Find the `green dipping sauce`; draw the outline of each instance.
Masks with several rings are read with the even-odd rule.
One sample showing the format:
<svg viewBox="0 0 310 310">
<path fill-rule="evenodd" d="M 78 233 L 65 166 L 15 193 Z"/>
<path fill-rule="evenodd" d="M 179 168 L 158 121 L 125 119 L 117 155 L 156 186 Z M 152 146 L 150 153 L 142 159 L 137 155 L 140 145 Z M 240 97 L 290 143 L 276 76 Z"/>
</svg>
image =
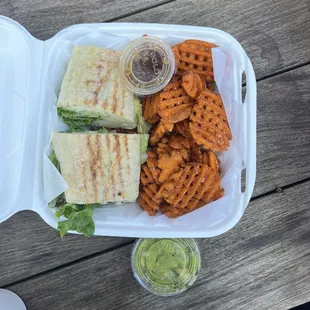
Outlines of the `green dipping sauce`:
<svg viewBox="0 0 310 310">
<path fill-rule="evenodd" d="M 133 250 L 132 257 L 132 265 L 135 276 L 143 287 L 156 294 L 166 296 L 178 294 L 184 291 L 196 280 L 200 267 L 200 257 L 199 250 L 194 240 L 190 239 L 139 239 Z"/>
</svg>

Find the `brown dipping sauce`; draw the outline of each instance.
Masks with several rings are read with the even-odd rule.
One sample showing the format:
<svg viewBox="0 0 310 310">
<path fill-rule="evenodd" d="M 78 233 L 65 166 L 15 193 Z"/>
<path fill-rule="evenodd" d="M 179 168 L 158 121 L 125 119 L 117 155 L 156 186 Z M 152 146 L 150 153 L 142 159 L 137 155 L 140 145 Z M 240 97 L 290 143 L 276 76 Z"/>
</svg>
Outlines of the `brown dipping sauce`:
<svg viewBox="0 0 310 310">
<path fill-rule="evenodd" d="M 132 67 L 132 72 L 135 77 L 139 80 L 143 82 L 149 82 L 157 78 L 160 74 L 163 68 L 163 60 L 160 54 L 157 52 L 153 50 L 149 49 L 146 49 L 141 51 L 133 58 Z"/>
</svg>

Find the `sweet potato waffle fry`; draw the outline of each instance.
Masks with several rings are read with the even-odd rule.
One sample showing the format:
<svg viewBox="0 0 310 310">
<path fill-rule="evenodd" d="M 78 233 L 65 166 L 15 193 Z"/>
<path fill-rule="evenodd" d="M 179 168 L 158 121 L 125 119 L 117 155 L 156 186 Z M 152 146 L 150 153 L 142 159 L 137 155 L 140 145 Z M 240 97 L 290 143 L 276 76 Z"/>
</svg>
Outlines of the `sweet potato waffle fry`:
<svg viewBox="0 0 310 310">
<path fill-rule="evenodd" d="M 168 143 L 169 142 L 169 138 L 167 137 L 163 137 L 156 145 L 154 148 L 155 152 L 159 158 L 162 154 L 169 153 L 173 150 L 172 149 Z"/>
<path fill-rule="evenodd" d="M 185 137 L 191 138 L 191 136 L 189 128 L 189 121 L 190 123 L 189 119 L 186 119 L 182 121 L 175 124 L 176 133 L 177 132 L 181 134 Z"/>
<path fill-rule="evenodd" d="M 171 135 L 168 140 L 168 143 L 171 148 L 175 150 L 189 149 L 194 142 L 189 138 L 187 138 L 181 135 Z"/>
<path fill-rule="evenodd" d="M 143 115 L 144 119 L 150 123 L 154 124 L 160 120 L 160 117 L 158 113 L 158 106 L 160 99 L 159 93 L 157 93 L 151 96 L 144 97 L 143 100 L 142 107 L 143 105 Z"/>
<path fill-rule="evenodd" d="M 155 196 L 157 198 L 163 197 L 168 203 L 174 206 L 185 207 L 190 199 L 194 198 L 200 200 L 204 195 L 211 187 L 216 174 L 214 170 L 209 167 L 210 166 L 194 163 L 190 163 L 192 164 L 187 164 L 178 172 L 174 174 L 163 184 L 162 184 L 160 189 Z"/>
<path fill-rule="evenodd" d="M 159 176 L 161 172 L 161 171 L 158 166 L 157 161 L 158 158 L 156 154 L 152 151 L 148 151 L 147 154 L 148 157 L 147 158 L 146 163 L 148 167 L 153 179 L 156 184 L 160 184 L 159 180 Z"/>
<path fill-rule="evenodd" d="M 210 90 L 206 89 L 201 93 L 190 117 L 190 124 L 189 126 L 191 134 L 197 144 L 202 145 L 204 148 L 216 151 L 225 151 L 229 147 L 232 136 L 228 123 L 226 114 L 220 95 L 213 94 Z"/>
<path fill-rule="evenodd" d="M 172 217 L 184 214 L 194 210 L 202 206 L 207 203 L 217 199 L 221 191 L 220 184 L 220 178 L 213 169 L 206 165 L 193 163 L 191 164 L 187 164 L 177 173 L 171 176 L 161 187 L 155 196 L 156 199 L 163 197 L 166 202 L 162 210 L 167 216 Z M 176 209 L 173 213 L 172 206 Z"/>
<path fill-rule="evenodd" d="M 165 87 L 164 91 L 160 93 L 159 111 L 158 112 L 161 117 L 163 121 L 174 123 L 179 122 L 187 118 L 191 115 L 192 109 L 195 103 L 195 100 L 189 96 L 183 88 L 181 81 L 174 80 Z"/>
<path fill-rule="evenodd" d="M 214 93 L 215 84 L 213 70 L 211 49 L 217 45 L 197 40 L 187 40 L 172 48 L 175 56 L 177 69 L 176 74 L 169 84 L 160 92 L 150 97 L 143 98 L 143 114 L 145 119 L 154 124 L 150 133 L 148 157 L 146 163 L 142 165 L 139 202 L 142 208 L 152 215 L 156 215 L 159 211 L 171 218 L 177 217 L 186 214 L 220 198 L 224 195 L 224 190 L 221 186 L 220 163 L 215 151 L 223 151 L 227 149 L 232 138 L 224 106 L 220 95 Z"/>
<path fill-rule="evenodd" d="M 169 122 L 162 121 L 161 120 L 151 132 L 149 142 L 152 145 L 156 144 L 167 132 L 171 132 L 173 130 L 174 126 L 174 124 Z"/>
<path fill-rule="evenodd" d="M 161 172 L 159 176 L 159 183 L 162 183 L 166 181 L 171 175 L 179 170 L 181 166 L 185 164 L 184 154 L 183 156 L 182 152 L 172 151 L 171 154 L 165 154 L 161 155 L 157 162 L 158 168 L 160 168 Z"/>
<path fill-rule="evenodd" d="M 208 81 L 213 81 L 214 77 L 212 55 L 211 49 L 217 46 L 214 44 L 198 40 L 185 40 L 185 41 L 173 47 L 173 51 L 175 56 L 177 67 L 178 73 L 181 74 L 185 71 L 189 70 L 194 72 L 205 78 Z"/>
<path fill-rule="evenodd" d="M 161 204 L 161 199 L 155 198 L 155 194 L 157 193 L 158 189 L 158 185 L 153 183 L 144 186 L 140 189 L 140 193 L 139 196 L 138 201 L 141 207 L 151 215 L 156 215 L 159 210 L 160 202 Z"/>
<path fill-rule="evenodd" d="M 191 71 L 186 71 L 183 76 L 182 81 L 182 86 L 187 94 L 191 97 L 195 99 L 200 93 L 202 90 L 206 88 L 206 83 L 198 74 Z"/>
<path fill-rule="evenodd" d="M 150 169 L 147 164 L 144 164 L 141 166 L 140 179 L 142 185 L 147 185 L 151 183 L 154 183 L 155 181 L 151 172 Z"/>
<path fill-rule="evenodd" d="M 216 155 L 213 151 L 206 151 L 202 152 L 202 163 L 207 165 L 213 169 L 219 174 L 220 172 L 220 162 Z"/>
</svg>

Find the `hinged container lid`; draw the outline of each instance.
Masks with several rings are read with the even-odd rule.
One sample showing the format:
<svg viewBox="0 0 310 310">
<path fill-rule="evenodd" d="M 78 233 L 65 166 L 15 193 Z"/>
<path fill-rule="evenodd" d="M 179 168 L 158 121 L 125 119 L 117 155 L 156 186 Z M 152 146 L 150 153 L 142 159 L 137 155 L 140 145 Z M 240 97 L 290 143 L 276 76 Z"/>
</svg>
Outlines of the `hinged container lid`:
<svg viewBox="0 0 310 310">
<path fill-rule="evenodd" d="M 37 79 L 40 74 L 42 63 L 43 42 L 32 37 L 23 27 L 6 17 L 0 16 L 0 173 L 0 196 L 1 200 L 0 213 L 0 223 L 17 211 L 23 209 L 31 209 L 31 204 L 33 195 L 32 190 L 34 178 L 33 171 L 35 160 L 35 143 L 37 135 L 36 129 L 37 115 L 35 108 L 40 89 L 37 83 Z"/>
</svg>

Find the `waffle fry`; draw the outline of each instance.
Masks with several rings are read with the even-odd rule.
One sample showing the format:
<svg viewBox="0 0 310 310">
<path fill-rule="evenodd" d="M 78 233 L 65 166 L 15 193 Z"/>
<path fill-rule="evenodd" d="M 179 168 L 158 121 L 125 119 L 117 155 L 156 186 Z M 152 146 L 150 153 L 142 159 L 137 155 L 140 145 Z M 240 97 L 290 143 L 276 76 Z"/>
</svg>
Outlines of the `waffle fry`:
<svg viewBox="0 0 310 310">
<path fill-rule="evenodd" d="M 190 125 L 189 125 L 191 134 L 197 144 L 201 145 L 205 148 L 215 151 L 224 151 L 229 147 L 232 136 L 228 123 L 225 110 L 221 99 L 219 95 L 216 95 L 207 89 L 206 89 L 199 95 L 197 104 L 196 104 L 190 117 Z"/>
<path fill-rule="evenodd" d="M 178 45 L 176 45 L 172 47 L 172 50 L 174 54 L 175 60 L 175 68 L 177 69 L 175 69 L 177 73 L 178 66 L 179 68 L 180 60 L 180 56 L 178 48 Z"/>
<path fill-rule="evenodd" d="M 159 176 L 161 172 L 162 171 L 158 168 L 157 161 L 157 157 L 155 153 L 148 151 L 147 154 L 148 156 L 146 162 L 148 168 L 150 173 L 151 173 L 153 180 L 156 184 L 159 184 Z"/>
<path fill-rule="evenodd" d="M 173 130 L 174 126 L 174 124 L 172 123 L 161 121 L 160 121 L 156 126 L 152 132 L 151 131 L 149 142 L 152 145 L 156 144 L 167 132 L 171 132 Z"/>
<path fill-rule="evenodd" d="M 163 137 L 157 144 L 155 148 L 155 151 L 158 157 L 159 157 L 163 154 L 167 153 L 171 153 L 172 149 L 169 145 L 168 143 L 169 141 L 168 137 Z"/>
<path fill-rule="evenodd" d="M 206 165 L 194 163 L 191 164 L 187 164 L 177 173 L 173 175 L 163 184 L 159 190 L 156 195 L 160 193 L 165 200 L 170 204 L 176 207 L 182 208 L 186 207 L 191 199 L 200 200 L 205 197 L 207 193 L 213 189 L 214 185 L 217 185 L 218 189 L 220 189 L 220 187 L 216 181 L 221 179 L 216 174 L 214 170 Z"/>
<path fill-rule="evenodd" d="M 223 197 L 224 195 L 224 189 L 217 189 L 215 186 L 210 192 L 205 195 L 205 197 L 202 197 L 201 201 L 202 201 L 204 205 L 209 203 L 213 201 L 215 201 Z"/>
<path fill-rule="evenodd" d="M 181 134 L 185 137 L 191 138 L 191 136 L 189 128 L 189 121 L 190 123 L 189 119 L 186 119 L 182 121 L 175 124 L 175 128 L 177 132 Z"/>
<path fill-rule="evenodd" d="M 200 76 L 198 74 L 191 71 L 186 71 L 183 76 L 182 81 L 182 86 L 187 94 L 191 97 L 195 99 L 200 93 L 202 90 L 206 88 L 206 84 L 204 80 L 202 80 Z"/>
<path fill-rule="evenodd" d="M 170 82 L 170 83 L 167 84 L 163 90 L 163 92 L 169 92 L 179 89 L 181 86 L 182 80 L 182 76 L 176 75 L 175 75 Z"/>
<path fill-rule="evenodd" d="M 224 112 L 225 117 L 226 115 L 223 103 L 220 95 L 219 94 L 215 94 L 211 91 L 208 89 L 204 89 L 199 95 L 197 99 L 197 101 L 201 103 L 208 104 L 212 103 L 216 106 L 218 107 L 218 112 L 219 110 L 222 114 Z"/>
<path fill-rule="evenodd" d="M 177 150 L 188 149 L 191 147 L 192 143 L 192 141 L 188 138 L 185 137 L 181 135 L 173 135 L 169 137 L 168 142 L 169 145 L 172 149 Z"/>
<path fill-rule="evenodd" d="M 178 207 L 175 207 L 167 203 L 163 203 L 160 207 L 160 211 L 170 218 L 175 218 L 191 212 L 201 207 L 206 204 L 201 200 L 191 199 L 188 204 L 187 207 L 182 208 Z"/>
<path fill-rule="evenodd" d="M 169 83 L 166 87 L 163 92 L 160 93 L 159 111 L 158 112 L 161 117 L 163 121 L 174 123 L 179 122 L 189 117 L 192 111 L 192 109 L 195 103 L 194 99 L 187 95 L 187 94 L 181 85 L 181 81 L 175 80 Z"/>
<path fill-rule="evenodd" d="M 158 93 L 151 96 L 144 97 L 142 105 L 143 107 L 143 115 L 144 119 L 150 123 L 154 124 L 160 120 L 160 117 L 158 113 L 158 106 L 160 99 L 160 97 Z"/>
<path fill-rule="evenodd" d="M 155 196 L 156 200 L 163 196 L 165 202 L 161 207 L 161 211 L 169 217 L 176 217 L 190 212 L 210 202 L 218 199 L 223 195 L 223 191 L 220 187 L 221 180 L 214 170 L 206 165 L 195 164 L 188 164 L 181 168 L 179 172 L 171 176 L 160 188 Z"/>
<path fill-rule="evenodd" d="M 140 180 L 143 185 L 148 185 L 146 184 L 154 183 L 155 181 L 151 172 L 150 169 L 146 163 L 141 166 Z"/>
<path fill-rule="evenodd" d="M 189 156 L 189 160 L 190 162 L 201 163 L 199 164 L 203 163 L 203 154 L 200 147 L 196 144 L 190 148 Z"/>
<path fill-rule="evenodd" d="M 178 73 L 181 74 L 185 71 L 190 70 L 204 78 L 208 81 L 213 81 L 214 79 L 212 56 L 211 49 L 217 46 L 214 44 L 198 40 L 185 40 L 185 41 L 173 47 L 173 51 L 175 56 L 178 70 Z"/>
<path fill-rule="evenodd" d="M 181 166 L 185 164 L 184 159 L 184 157 L 181 152 L 173 151 L 172 150 L 171 154 L 163 154 L 158 160 L 157 164 L 158 166 L 161 170 L 161 172 L 159 176 L 159 182 L 162 183 L 166 181 L 170 176 L 179 170 Z"/>
<path fill-rule="evenodd" d="M 158 185 L 156 184 L 149 184 L 147 185 L 142 187 L 142 188 L 139 195 L 138 201 L 140 205 L 144 210 L 148 212 L 148 214 L 152 216 L 156 215 L 159 210 L 160 202 L 161 204 L 161 199 L 155 198 L 155 194 L 157 193 L 158 189 Z"/>
<path fill-rule="evenodd" d="M 184 213 L 183 210 L 175 207 L 167 203 L 165 203 L 160 207 L 160 211 L 168 217 L 171 218 L 175 218 L 185 214 Z"/>
<path fill-rule="evenodd" d="M 213 169 L 219 174 L 220 172 L 220 164 L 219 160 L 216 155 L 213 151 L 204 151 L 202 154 L 202 163 L 207 165 Z"/>
</svg>

